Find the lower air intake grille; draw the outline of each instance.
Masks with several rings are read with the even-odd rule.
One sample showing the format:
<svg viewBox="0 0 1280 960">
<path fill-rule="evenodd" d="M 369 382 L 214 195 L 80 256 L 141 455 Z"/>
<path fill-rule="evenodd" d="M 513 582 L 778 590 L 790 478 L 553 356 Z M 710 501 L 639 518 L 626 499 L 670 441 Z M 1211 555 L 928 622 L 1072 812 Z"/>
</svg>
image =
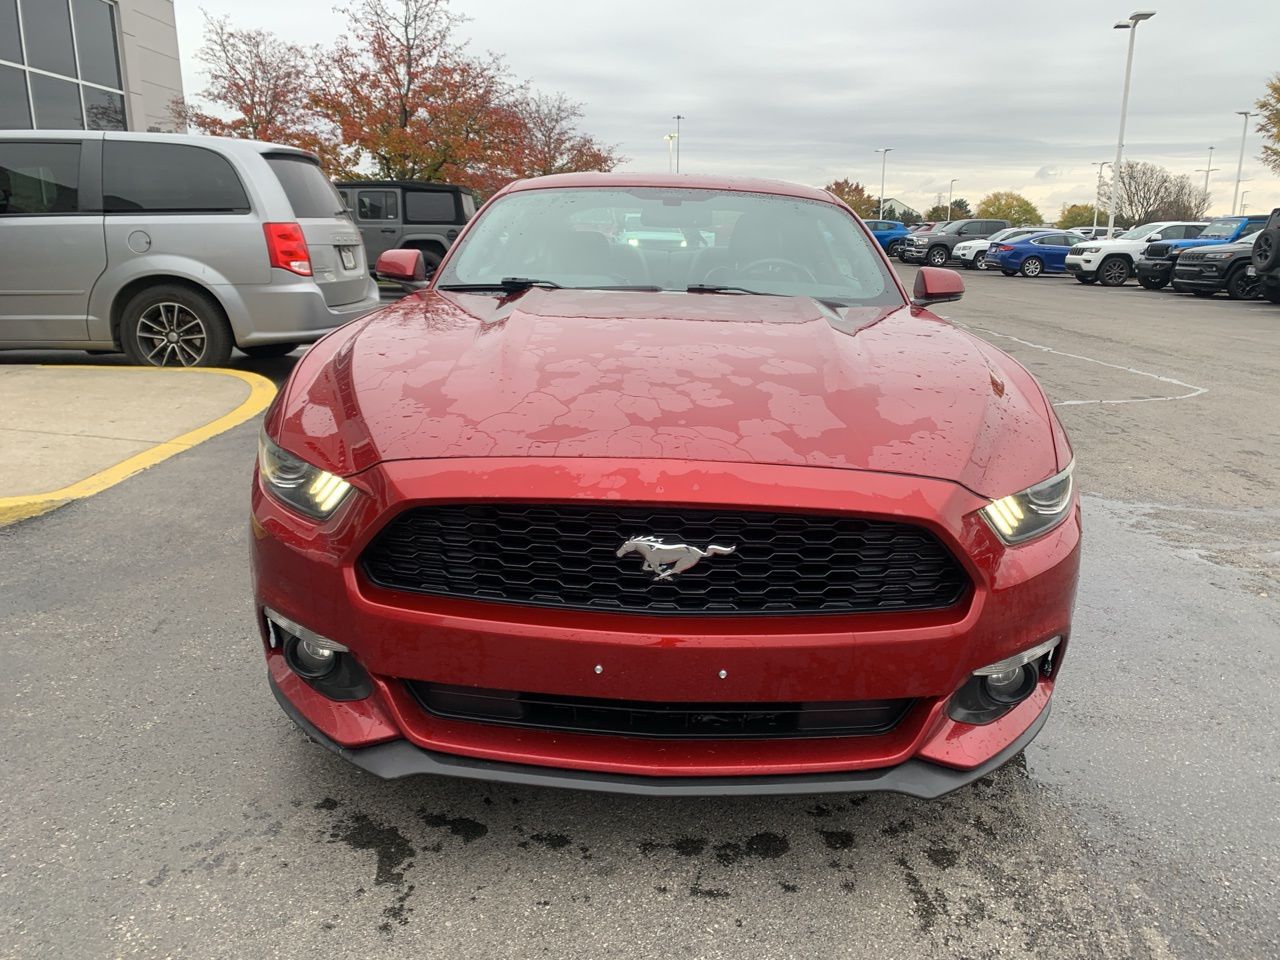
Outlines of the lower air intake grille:
<svg viewBox="0 0 1280 960">
<path fill-rule="evenodd" d="M 721 703 L 668 703 L 557 696 L 442 685 L 412 681 L 407 684 L 420 705 L 429 713 L 443 718 L 568 732 L 669 739 L 748 739 L 865 736 L 887 733 L 899 723 L 914 701 L 907 699 L 838 702 Z"/>
<path fill-rule="evenodd" d="M 362 554 L 363 570 L 372 583 L 387 589 L 496 602 L 590 610 L 678 615 L 782 615 L 940 609 L 955 604 L 965 595 L 970 581 L 957 561 L 930 531 L 910 524 L 837 515 L 567 504 L 537 505 L 502 503 L 430 506 L 410 509 L 393 519 Z M 656 580 L 640 551 L 617 556 L 624 542 L 637 537 L 658 537 L 665 544 L 732 548 L 703 558 L 670 579 Z"/>
</svg>

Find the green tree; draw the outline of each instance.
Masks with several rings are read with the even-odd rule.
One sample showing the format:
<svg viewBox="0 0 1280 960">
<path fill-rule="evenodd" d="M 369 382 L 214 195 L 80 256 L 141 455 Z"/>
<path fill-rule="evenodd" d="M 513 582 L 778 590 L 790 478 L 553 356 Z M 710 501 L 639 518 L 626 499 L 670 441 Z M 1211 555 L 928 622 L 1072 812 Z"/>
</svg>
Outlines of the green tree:
<svg viewBox="0 0 1280 960">
<path fill-rule="evenodd" d="M 1265 95 L 1255 103 L 1261 117 L 1256 131 L 1263 135 L 1267 142 L 1263 145 L 1260 160 L 1273 170 L 1280 174 L 1280 74 L 1276 74 L 1268 81 Z"/>
<path fill-rule="evenodd" d="M 851 182 L 847 177 L 826 185 L 825 189 L 846 204 L 862 218 L 877 218 L 879 199 L 871 196 L 859 182 Z"/>
<path fill-rule="evenodd" d="M 1043 217 L 1037 208 L 1026 198 L 1012 191 L 996 191 L 984 197 L 977 207 L 976 217 L 987 219 L 1006 219 L 1013 225 L 1035 225 L 1043 222 Z"/>
<path fill-rule="evenodd" d="M 948 204 L 939 203 L 924 212 L 922 219 L 926 221 L 935 221 L 967 219 L 973 216 L 970 206 L 967 200 L 963 198 L 954 198 L 948 211 Z"/>
<path fill-rule="evenodd" d="M 1092 226 L 1095 220 L 1096 210 L 1094 204 L 1082 203 L 1068 205 L 1064 203 L 1056 226 L 1062 229 L 1068 229 L 1081 226 Z"/>
</svg>

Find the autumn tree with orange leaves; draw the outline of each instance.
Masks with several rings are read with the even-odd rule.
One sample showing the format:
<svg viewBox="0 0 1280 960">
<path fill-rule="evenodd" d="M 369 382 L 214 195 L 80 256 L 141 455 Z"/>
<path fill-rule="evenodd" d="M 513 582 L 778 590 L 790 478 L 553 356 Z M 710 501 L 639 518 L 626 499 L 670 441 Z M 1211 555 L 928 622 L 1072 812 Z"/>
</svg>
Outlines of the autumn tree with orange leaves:
<svg viewBox="0 0 1280 960">
<path fill-rule="evenodd" d="M 878 200 L 869 194 L 859 182 L 851 182 L 847 177 L 826 185 L 825 189 L 846 204 L 862 218 L 871 218 L 876 216 Z"/>
<path fill-rule="evenodd" d="M 224 116 L 175 103 L 174 117 L 203 132 L 272 140 L 316 149 L 332 176 L 446 181 L 471 187 L 486 196 L 516 178 L 554 172 L 613 169 L 621 160 L 613 148 L 598 143 L 578 128 L 583 108 L 561 94 L 539 94 L 514 78 L 497 55 L 474 55 L 456 35 L 462 19 L 450 11 L 447 0 L 357 0 L 340 11 L 352 31 L 328 50 L 305 51 L 261 31 L 235 29 L 224 19 L 206 18 L 206 40 L 199 57 L 209 66 L 210 84 L 201 96 L 221 110 Z"/>
</svg>

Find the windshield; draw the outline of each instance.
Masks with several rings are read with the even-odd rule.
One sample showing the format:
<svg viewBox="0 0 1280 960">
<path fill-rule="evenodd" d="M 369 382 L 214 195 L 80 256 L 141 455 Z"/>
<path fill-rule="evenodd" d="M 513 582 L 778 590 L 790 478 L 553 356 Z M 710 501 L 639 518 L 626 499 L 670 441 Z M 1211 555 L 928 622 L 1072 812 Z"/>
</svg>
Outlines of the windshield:
<svg viewBox="0 0 1280 960">
<path fill-rule="evenodd" d="M 520 278 L 566 288 L 640 287 L 683 292 L 696 285 L 734 288 L 733 292 L 813 297 L 841 305 L 898 305 L 904 302 L 875 246 L 858 227 L 853 217 L 832 203 L 748 192 L 637 187 L 633 188 L 537 189 L 508 194 L 482 213 L 458 245 L 437 280 L 437 288 L 479 285 L 502 286 L 503 279 Z"/>
<path fill-rule="evenodd" d="M 1261 233 L 1261 229 L 1251 234 L 1242 237 L 1236 242 L 1243 244 L 1248 244 L 1252 245 L 1257 239 Z"/>
<path fill-rule="evenodd" d="M 1146 224 L 1134 228 L 1120 235 L 1116 239 L 1127 240 L 1139 240 L 1143 239 L 1161 226 L 1160 224 Z"/>
<path fill-rule="evenodd" d="M 1240 220 L 1213 220 L 1199 235 L 1199 239 L 1229 239 L 1240 226 Z"/>
<path fill-rule="evenodd" d="M 952 235 L 958 233 L 964 223 L 958 222 L 947 222 L 945 225 L 935 228 L 933 232 L 937 234 L 941 234 Z"/>
</svg>

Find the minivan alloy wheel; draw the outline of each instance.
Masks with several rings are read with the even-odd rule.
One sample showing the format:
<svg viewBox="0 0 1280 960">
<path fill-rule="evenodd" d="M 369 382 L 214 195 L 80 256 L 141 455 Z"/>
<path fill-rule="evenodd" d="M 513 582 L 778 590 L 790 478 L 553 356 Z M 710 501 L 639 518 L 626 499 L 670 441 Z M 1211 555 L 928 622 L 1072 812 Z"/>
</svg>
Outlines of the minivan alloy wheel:
<svg viewBox="0 0 1280 960">
<path fill-rule="evenodd" d="M 149 307 L 139 318 L 135 332 L 142 354 L 148 363 L 158 366 L 197 366 L 204 356 L 208 342 L 208 333 L 202 319 L 181 303 L 161 302 Z"/>
</svg>

